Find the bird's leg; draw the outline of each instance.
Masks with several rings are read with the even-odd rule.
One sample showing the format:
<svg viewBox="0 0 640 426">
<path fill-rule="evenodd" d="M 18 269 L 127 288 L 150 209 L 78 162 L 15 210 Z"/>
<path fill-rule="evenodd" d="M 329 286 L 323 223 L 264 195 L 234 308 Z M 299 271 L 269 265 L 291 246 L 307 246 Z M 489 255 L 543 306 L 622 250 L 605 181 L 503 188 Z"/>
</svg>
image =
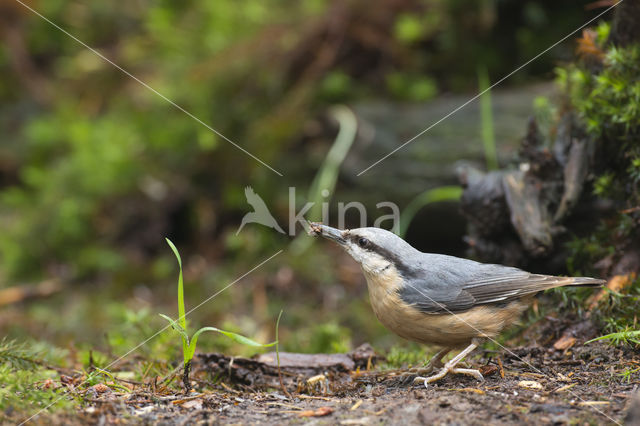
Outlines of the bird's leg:
<svg viewBox="0 0 640 426">
<path fill-rule="evenodd" d="M 466 357 L 470 353 L 478 347 L 480 343 L 478 339 L 473 339 L 470 345 L 445 364 L 438 373 L 428 377 L 417 377 L 414 379 L 414 383 L 422 383 L 426 386 L 430 383 L 439 380 L 449 373 L 458 374 L 466 374 L 474 376 L 477 380 L 483 381 L 484 379 L 481 373 L 477 369 L 456 368 L 456 365 Z"/>
<path fill-rule="evenodd" d="M 442 358 L 448 354 L 453 348 L 443 348 L 434 355 L 430 360 L 427 365 L 417 368 L 412 368 L 406 371 L 402 376 L 417 375 L 427 374 L 430 373 L 436 369 L 443 367 Z"/>
<path fill-rule="evenodd" d="M 390 373 L 384 374 L 385 379 L 391 379 L 398 380 L 403 385 L 407 385 L 413 382 L 413 379 L 417 376 L 432 373 L 437 369 L 442 368 L 442 358 L 451 351 L 451 348 L 444 348 L 439 351 L 431 358 L 427 364 L 421 367 L 411 368 L 400 373 L 395 371 Z"/>
<path fill-rule="evenodd" d="M 404 371 L 395 377 L 399 379 L 401 384 L 406 385 L 412 383 L 415 377 L 417 376 L 429 374 L 435 370 L 444 367 L 441 361 L 444 356 L 452 350 L 452 348 L 444 348 L 433 356 L 427 364 L 421 367 L 413 368 Z"/>
</svg>

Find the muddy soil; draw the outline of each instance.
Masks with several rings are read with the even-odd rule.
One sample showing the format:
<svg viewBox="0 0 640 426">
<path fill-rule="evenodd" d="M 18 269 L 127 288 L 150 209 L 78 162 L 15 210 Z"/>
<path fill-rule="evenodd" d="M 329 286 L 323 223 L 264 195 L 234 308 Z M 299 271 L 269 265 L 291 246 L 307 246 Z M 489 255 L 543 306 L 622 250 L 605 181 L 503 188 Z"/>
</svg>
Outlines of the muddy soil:
<svg viewBox="0 0 640 426">
<path fill-rule="evenodd" d="M 403 384 L 395 371 L 382 371 L 374 367 L 369 370 L 361 369 L 362 357 L 340 354 L 335 358 L 325 355 L 324 374 L 312 366 L 288 367 L 301 359 L 283 357 L 284 380 L 289 396 L 278 386 L 279 381 L 268 361 L 231 359 L 217 354 L 200 355 L 195 362 L 194 379 L 197 391 L 187 396 L 141 387 L 128 394 L 118 394 L 109 389 L 96 389 L 92 395 L 85 395 L 85 408 L 78 413 L 63 415 L 41 415 L 33 421 L 37 424 L 298 424 L 376 425 L 381 424 L 468 424 L 472 425 L 549 424 L 633 424 L 640 421 L 640 400 L 635 402 L 640 382 L 640 353 L 631 349 L 614 348 L 601 343 L 585 345 L 562 341 L 560 345 L 576 345 L 561 350 L 551 347 L 532 346 L 513 348 L 508 352 L 480 351 L 469 363 L 486 374 L 483 383 L 469 376 L 449 376 L 427 388 L 421 385 Z M 370 356 L 369 365 L 376 359 Z"/>
</svg>

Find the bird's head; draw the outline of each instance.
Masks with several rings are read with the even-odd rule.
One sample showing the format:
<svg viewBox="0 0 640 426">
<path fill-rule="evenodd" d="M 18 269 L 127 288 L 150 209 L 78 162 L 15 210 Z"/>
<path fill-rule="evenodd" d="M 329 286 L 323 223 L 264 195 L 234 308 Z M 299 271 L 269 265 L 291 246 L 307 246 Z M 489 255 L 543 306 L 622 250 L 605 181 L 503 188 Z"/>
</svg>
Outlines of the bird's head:
<svg viewBox="0 0 640 426">
<path fill-rule="evenodd" d="M 370 227 L 342 230 L 318 223 L 312 223 L 310 232 L 315 235 L 319 235 L 335 242 L 344 248 L 353 259 L 360 264 L 364 272 L 375 275 L 392 266 L 399 270 L 404 270 L 407 266 L 407 260 L 418 252 L 401 238 L 390 231 L 379 228 Z"/>
</svg>

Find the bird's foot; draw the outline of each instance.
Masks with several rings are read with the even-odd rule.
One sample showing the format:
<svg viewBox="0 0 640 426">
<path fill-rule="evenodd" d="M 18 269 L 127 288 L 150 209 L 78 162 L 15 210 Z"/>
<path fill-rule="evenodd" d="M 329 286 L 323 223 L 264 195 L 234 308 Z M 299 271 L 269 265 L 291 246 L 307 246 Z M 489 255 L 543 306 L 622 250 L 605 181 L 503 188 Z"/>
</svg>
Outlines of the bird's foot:
<svg viewBox="0 0 640 426">
<path fill-rule="evenodd" d="M 448 373 L 457 374 L 463 374 L 470 375 L 474 377 L 480 381 L 484 381 L 484 377 L 482 375 L 479 370 L 474 369 L 462 368 L 457 368 L 453 365 L 449 365 L 449 363 L 441 368 L 439 372 L 433 375 L 426 377 L 419 376 L 414 378 L 413 383 L 416 384 L 424 384 L 426 388 L 430 382 L 431 383 L 437 381 L 445 377 Z"/>
<path fill-rule="evenodd" d="M 383 380 L 387 381 L 391 381 L 400 386 L 407 386 L 413 383 L 414 379 L 417 377 L 430 374 L 442 368 L 444 365 L 439 358 L 435 358 L 421 367 L 412 368 L 400 372 L 396 371 L 388 373 L 383 376 Z"/>
<path fill-rule="evenodd" d="M 466 374 L 474 376 L 477 380 L 483 381 L 484 379 L 482 375 L 478 370 L 465 368 L 457 368 L 457 365 L 481 343 L 475 338 L 466 348 L 453 358 L 446 363 L 440 370 L 438 373 L 428 377 L 419 376 L 414 379 L 414 383 L 423 383 L 427 387 L 428 383 L 431 383 L 441 379 L 449 373 L 456 374 Z"/>
<path fill-rule="evenodd" d="M 443 367 L 443 364 L 439 360 L 436 362 L 431 362 L 426 365 L 422 367 L 409 369 L 394 377 L 396 378 L 402 386 L 410 385 L 415 379 L 415 378 L 433 373 L 434 371 Z"/>
</svg>

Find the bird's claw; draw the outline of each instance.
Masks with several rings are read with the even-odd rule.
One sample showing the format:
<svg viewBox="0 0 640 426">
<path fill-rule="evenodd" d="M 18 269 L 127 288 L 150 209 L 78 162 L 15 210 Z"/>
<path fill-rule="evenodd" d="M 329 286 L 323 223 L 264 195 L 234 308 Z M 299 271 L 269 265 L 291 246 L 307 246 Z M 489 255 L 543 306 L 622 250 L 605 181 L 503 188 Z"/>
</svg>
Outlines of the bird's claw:
<svg viewBox="0 0 640 426">
<path fill-rule="evenodd" d="M 426 377 L 419 376 L 414 378 L 413 383 L 416 384 L 424 384 L 425 387 L 428 387 L 428 384 L 434 382 L 443 378 L 449 373 L 456 374 L 465 374 L 470 375 L 480 381 L 484 381 L 484 377 L 482 375 L 479 370 L 474 369 L 460 368 L 456 368 L 453 366 L 446 365 L 436 374 Z"/>
</svg>

